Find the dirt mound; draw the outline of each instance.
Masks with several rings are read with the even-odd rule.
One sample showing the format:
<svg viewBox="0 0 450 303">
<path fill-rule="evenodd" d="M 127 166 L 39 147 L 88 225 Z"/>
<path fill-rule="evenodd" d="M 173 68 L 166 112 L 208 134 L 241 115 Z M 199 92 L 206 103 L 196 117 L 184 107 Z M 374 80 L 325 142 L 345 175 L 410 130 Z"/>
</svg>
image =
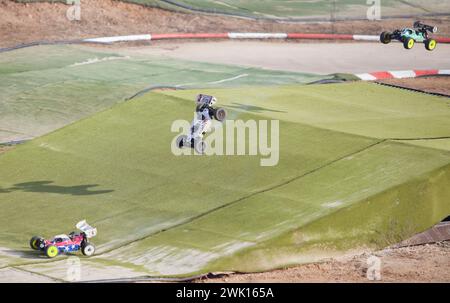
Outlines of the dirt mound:
<svg viewBox="0 0 450 303">
<path fill-rule="evenodd" d="M 425 245 L 395 249 L 386 249 L 373 254 L 364 254 L 352 256 L 321 263 L 309 264 L 267 272 L 251 274 L 237 274 L 225 277 L 200 280 L 196 282 L 232 282 L 236 283 L 259 282 L 362 282 L 371 282 L 367 278 L 368 258 L 373 255 L 379 258 L 380 262 L 380 266 L 381 282 L 450 282 L 450 242 L 445 242 L 430 245 Z"/>
<path fill-rule="evenodd" d="M 81 21 L 71 21 L 65 16 L 69 6 L 61 3 L 19 3 L 9 0 L 0 0 L 0 34 L 2 38 L 0 42 L 1 47 L 10 46 L 40 40 L 64 40 L 102 36 L 125 35 L 147 33 L 188 32 L 221 32 L 234 31 L 301 32 L 378 34 L 383 29 L 388 29 L 411 25 L 413 20 L 363 21 L 354 21 L 330 23 L 280 23 L 272 21 L 258 21 L 239 18 L 199 14 L 178 13 L 160 9 L 144 7 L 139 5 L 109 0 L 83 0 L 81 6 Z M 437 25 L 440 29 L 440 34 L 445 35 L 450 33 L 449 17 L 423 20 Z"/>
<path fill-rule="evenodd" d="M 407 88 L 417 89 L 432 93 L 438 93 L 443 94 L 450 95 L 450 77 L 422 77 L 424 78 L 404 79 L 391 79 L 379 81 L 383 83 L 390 84 Z"/>
</svg>

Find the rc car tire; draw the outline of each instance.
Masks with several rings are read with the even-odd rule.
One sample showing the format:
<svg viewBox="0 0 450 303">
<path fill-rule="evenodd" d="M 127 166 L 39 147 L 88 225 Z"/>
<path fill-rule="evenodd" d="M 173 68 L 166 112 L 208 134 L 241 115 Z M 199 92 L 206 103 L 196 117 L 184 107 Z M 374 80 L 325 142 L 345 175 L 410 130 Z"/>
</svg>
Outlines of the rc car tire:
<svg viewBox="0 0 450 303">
<path fill-rule="evenodd" d="M 47 256 L 47 257 L 52 258 L 56 257 L 59 253 L 59 251 L 57 247 L 53 245 L 50 245 L 46 247 L 45 252 Z"/>
<path fill-rule="evenodd" d="M 225 120 L 227 115 L 227 113 L 225 109 L 223 108 L 217 108 L 214 112 L 214 117 L 217 121 L 221 122 Z"/>
<path fill-rule="evenodd" d="M 182 148 L 185 144 L 187 139 L 187 136 L 186 135 L 183 135 L 179 136 L 176 140 L 176 144 L 178 148 Z"/>
<path fill-rule="evenodd" d="M 391 42 L 391 33 L 387 32 L 382 32 L 380 36 L 380 40 L 383 44 L 387 44 Z"/>
<path fill-rule="evenodd" d="M 199 154 L 204 154 L 206 149 L 206 143 L 202 140 L 195 140 L 194 143 L 194 150 Z"/>
<path fill-rule="evenodd" d="M 83 245 L 81 250 L 83 255 L 88 256 L 92 256 L 95 252 L 95 247 L 94 245 L 90 243 L 85 243 L 87 244 Z"/>
<path fill-rule="evenodd" d="M 40 241 L 42 238 L 38 236 L 35 236 L 31 238 L 30 243 L 30 247 L 35 250 L 39 250 L 40 249 L 39 246 Z"/>
<path fill-rule="evenodd" d="M 410 38 L 406 38 L 403 43 L 404 47 L 404 48 L 409 50 L 412 49 L 415 43 L 414 39 Z"/>
<path fill-rule="evenodd" d="M 425 40 L 425 48 L 429 51 L 433 51 L 436 47 L 437 43 L 436 40 L 432 39 L 427 39 L 429 40 Z"/>
</svg>

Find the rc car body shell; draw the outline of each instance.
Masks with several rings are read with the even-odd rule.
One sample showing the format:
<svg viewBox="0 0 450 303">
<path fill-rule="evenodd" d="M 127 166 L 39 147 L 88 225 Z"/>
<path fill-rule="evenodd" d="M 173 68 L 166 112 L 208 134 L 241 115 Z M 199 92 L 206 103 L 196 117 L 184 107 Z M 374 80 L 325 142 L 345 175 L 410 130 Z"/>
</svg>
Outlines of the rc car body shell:
<svg viewBox="0 0 450 303">
<path fill-rule="evenodd" d="M 60 234 L 53 237 L 52 239 L 48 240 L 41 237 L 33 237 L 30 241 L 30 245 L 33 249 L 38 250 L 44 251 L 47 256 L 51 258 L 56 256 L 61 253 L 69 253 L 76 252 L 81 250 L 83 254 L 89 256 L 93 254 L 96 248 L 90 243 L 89 243 L 88 239 L 94 237 L 97 233 L 97 229 L 92 227 L 84 220 L 77 223 L 76 227 L 81 231 L 79 232 L 72 232 L 68 235 L 64 234 Z"/>
<path fill-rule="evenodd" d="M 226 113 L 225 109 L 221 108 L 214 108 L 213 105 L 218 101 L 215 97 L 203 94 L 199 94 L 196 99 L 196 106 L 195 115 L 193 120 L 191 124 L 190 131 L 187 135 L 180 136 L 177 140 L 177 144 L 179 148 L 185 147 L 189 147 L 194 148 L 195 151 L 200 154 L 203 154 L 206 148 L 206 144 L 203 140 L 204 135 L 210 130 L 212 123 L 212 119 L 215 119 L 219 121 L 223 121 L 226 117 Z"/>
<path fill-rule="evenodd" d="M 426 38 L 423 33 L 410 28 L 405 28 L 401 30 L 399 34 L 399 39 L 404 41 L 405 39 L 410 38 L 414 40 L 416 42 L 423 42 L 427 39 Z"/>
</svg>

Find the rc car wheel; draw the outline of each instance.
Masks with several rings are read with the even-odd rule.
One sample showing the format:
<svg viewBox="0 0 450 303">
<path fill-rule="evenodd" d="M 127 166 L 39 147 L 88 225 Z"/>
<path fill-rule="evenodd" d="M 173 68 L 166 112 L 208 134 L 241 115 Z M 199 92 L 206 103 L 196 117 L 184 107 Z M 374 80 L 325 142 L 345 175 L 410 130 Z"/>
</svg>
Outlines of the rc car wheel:
<svg viewBox="0 0 450 303">
<path fill-rule="evenodd" d="M 35 250 L 39 250 L 40 249 L 39 246 L 40 242 L 42 238 L 37 236 L 35 236 L 31 238 L 30 243 L 30 247 Z"/>
<path fill-rule="evenodd" d="M 383 44 L 387 44 L 391 42 L 391 33 L 387 32 L 382 32 L 380 36 L 380 40 Z"/>
<path fill-rule="evenodd" d="M 412 49 L 415 43 L 414 39 L 410 38 L 406 38 L 403 43 L 405 49 Z"/>
<path fill-rule="evenodd" d="M 194 150 L 199 154 L 204 154 L 204 153 L 206 149 L 206 144 L 205 142 L 201 140 L 198 140 L 194 142 Z"/>
<path fill-rule="evenodd" d="M 217 108 L 214 112 L 214 118 L 219 121 L 221 122 L 225 120 L 227 113 L 225 109 L 223 108 Z"/>
<path fill-rule="evenodd" d="M 425 44 L 425 48 L 429 51 L 431 51 L 435 49 L 437 44 L 436 40 L 432 39 L 429 39 L 424 42 Z"/>
<path fill-rule="evenodd" d="M 47 256 L 47 257 L 52 258 L 56 257 L 58 255 L 59 251 L 57 247 L 53 245 L 49 245 L 45 250 L 45 252 Z"/>
<path fill-rule="evenodd" d="M 88 256 L 92 256 L 95 252 L 95 247 L 94 245 L 90 243 L 86 243 L 85 246 L 84 244 L 81 250 L 83 254 L 83 255 Z"/>
<path fill-rule="evenodd" d="M 186 135 L 182 135 L 180 136 L 176 139 L 176 143 L 179 148 L 181 148 L 185 145 L 187 138 L 187 136 Z"/>
</svg>

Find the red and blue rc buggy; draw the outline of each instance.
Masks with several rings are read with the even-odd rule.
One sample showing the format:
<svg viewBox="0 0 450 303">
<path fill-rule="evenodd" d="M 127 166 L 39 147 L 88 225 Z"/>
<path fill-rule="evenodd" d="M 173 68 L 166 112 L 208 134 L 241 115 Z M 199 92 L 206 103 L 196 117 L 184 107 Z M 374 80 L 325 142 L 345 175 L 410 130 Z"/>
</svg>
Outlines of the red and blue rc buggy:
<svg viewBox="0 0 450 303">
<path fill-rule="evenodd" d="M 62 234 L 54 236 L 51 240 L 47 240 L 41 237 L 37 236 L 32 237 L 30 241 L 30 245 L 32 249 L 44 251 L 47 257 L 52 258 L 56 257 L 59 253 L 68 253 L 80 251 L 86 256 L 92 256 L 95 251 L 95 246 L 88 240 L 97 234 L 97 229 L 87 224 L 86 220 L 76 223 L 76 227 L 80 232 L 72 232 L 68 235 Z"/>
</svg>

